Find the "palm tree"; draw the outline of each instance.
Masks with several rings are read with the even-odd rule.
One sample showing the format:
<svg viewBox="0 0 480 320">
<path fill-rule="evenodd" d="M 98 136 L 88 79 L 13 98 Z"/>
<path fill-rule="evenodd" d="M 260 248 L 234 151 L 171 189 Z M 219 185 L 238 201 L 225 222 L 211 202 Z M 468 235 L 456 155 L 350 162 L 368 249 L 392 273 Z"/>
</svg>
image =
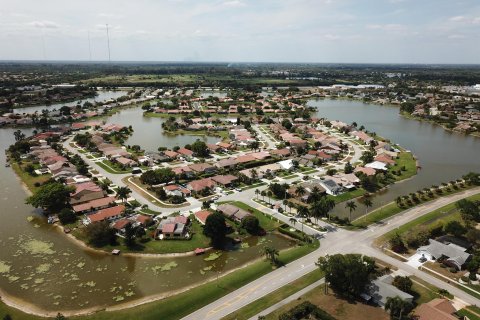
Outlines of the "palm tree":
<svg viewBox="0 0 480 320">
<path fill-rule="evenodd" d="M 284 199 L 283 202 L 284 206 L 284 210 L 286 213 L 286 209 L 288 202 L 288 200 Z"/>
<path fill-rule="evenodd" d="M 350 209 L 349 210 L 349 220 L 351 223 L 352 219 L 352 212 L 357 209 L 357 206 L 355 202 L 353 201 L 348 201 L 346 204 L 346 208 Z"/>
<path fill-rule="evenodd" d="M 298 197 L 302 197 L 306 192 L 305 188 L 301 185 L 300 185 L 296 188 L 295 193 Z"/>
<path fill-rule="evenodd" d="M 275 248 L 266 246 L 264 249 L 264 255 L 265 255 L 267 259 L 269 259 L 272 264 L 277 264 L 278 261 L 277 258 L 279 255 L 279 251 Z"/>
<path fill-rule="evenodd" d="M 398 196 L 398 198 L 397 196 L 395 200 L 397 205 L 397 206 L 401 207 L 402 201 L 402 197 Z"/>
<path fill-rule="evenodd" d="M 407 301 L 405 301 L 396 295 L 395 297 L 387 297 L 385 305 L 385 310 L 390 312 L 390 318 L 393 319 L 399 319 L 399 320 L 403 319 L 403 316 L 409 313 L 413 307 L 411 303 Z"/>
<path fill-rule="evenodd" d="M 366 199 L 365 197 L 364 203 L 363 203 L 366 208 L 366 211 L 365 211 L 367 215 L 368 209 L 368 208 L 373 206 L 373 204 L 372 200 L 368 197 Z"/>
<path fill-rule="evenodd" d="M 289 219 L 289 221 L 294 227 L 297 221 L 296 219 L 292 217 L 292 218 Z"/>
<path fill-rule="evenodd" d="M 257 200 L 258 200 L 258 197 L 260 193 L 259 189 L 256 189 L 255 192 Z"/>
<path fill-rule="evenodd" d="M 253 181 L 257 180 L 258 176 L 258 172 L 254 169 L 251 169 L 250 172 L 251 177 Z"/>
<path fill-rule="evenodd" d="M 260 193 L 262 197 L 262 201 L 264 202 L 264 198 L 266 195 L 266 191 L 264 190 L 262 191 L 260 192 L 262 193 Z"/>
<path fill-rule="evenodd" d="M 297 210 L 298 210 L 298 215 L 302 218 L 304 218 L 308 216 L 309 214 L 309 210 L 306 206 L 302 205 L 300 205 Z M 302 234 L 303 232 L 303 227 L 304 223 L 305 222 L 301 221 L 302 225 Z"/>
<path fill-rule="evenodd" d="M 119 187 L 117 190 L 117 198 L 121 200 L 124 202 L 128 199 L 129 195 L 131 192 L 131 191 L 128 187 L 124 186 L 123 187 Z"/>
<path fill-rule="evenodd" d="M 272 195 L 273 195 L 272 191 L 269 190 L 267 193 L 268 199 L 268 203 L 271 204 L 270 202 L 271 200 Z"/>
</svg>

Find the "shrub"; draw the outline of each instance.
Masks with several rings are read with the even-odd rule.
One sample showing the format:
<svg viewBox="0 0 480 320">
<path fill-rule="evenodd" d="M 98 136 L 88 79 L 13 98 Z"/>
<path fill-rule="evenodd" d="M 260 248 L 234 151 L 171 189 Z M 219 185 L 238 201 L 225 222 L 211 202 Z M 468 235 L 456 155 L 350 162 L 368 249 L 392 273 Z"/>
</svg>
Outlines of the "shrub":
<svg viewBox="0 0 480 320">
<path fill-rule="evenodd" d="M 449 268 L 449 271 L 452 273 L 456 273 L 459 271 L 457 269 L 452 267 L 453 268 Z"/>
<path fill-rule="evenodd" d="M 465 276 L 462 276 L 461 279 L 463 282 L 468 283 L 469 283 L 469 278 Z"/>
</svg>

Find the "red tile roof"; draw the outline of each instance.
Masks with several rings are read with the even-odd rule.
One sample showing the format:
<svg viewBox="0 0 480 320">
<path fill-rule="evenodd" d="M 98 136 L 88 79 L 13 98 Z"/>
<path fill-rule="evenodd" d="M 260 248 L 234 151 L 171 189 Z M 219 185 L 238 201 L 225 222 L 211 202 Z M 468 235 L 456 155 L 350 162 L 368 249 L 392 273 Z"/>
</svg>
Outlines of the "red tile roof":
<svg viewBox="0 0 480 320">
<path fill-rule="evenodd" d="M 207 217 L 211 215 L 213 213 L 207 210 L 203 210 L 195 213 L 195 217 L 203 224 L 205 224 Z"/>
<path fill-rule="evenodd" d="M 92 200 L 88 202 L 76 205 L 73 206 L 73 210 L 76 212 L 80 212 L 88 210 L 92 208 L 94 209 L 105 206 L 116 201 L 115 197 L 111 196 L 113 197 L 106 197 L 98 199 Z"/>
<path fill-rule="evenodd" d="M 100 210 L 97 212 L 88 216 L 89 220 L 93 223 L 94 222 L 99 222 L 107 219 L 112 217 L 119 216 L 125 210 L 125 206 L 123 205 L 119 205 L 117 206 L 116 206 Z"/>
</svg>

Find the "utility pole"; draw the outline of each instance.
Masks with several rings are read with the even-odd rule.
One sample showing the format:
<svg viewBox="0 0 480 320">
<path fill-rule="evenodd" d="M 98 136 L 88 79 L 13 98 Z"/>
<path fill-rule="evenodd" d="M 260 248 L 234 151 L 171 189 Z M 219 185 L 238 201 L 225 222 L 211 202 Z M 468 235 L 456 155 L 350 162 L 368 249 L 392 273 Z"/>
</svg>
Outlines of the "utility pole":
<svg viewBox="0 0 480 320">
<path fill-rule="evenodd" d="M 89 53 L 89 58 L 90 62 L 92 60 L 91 47 L 90 33 L 88 30 L 88 37 Z"/>
<path fill-rule="evenodd" d="M 108 59 L 109 63 L 111 62 L 110 49 L 109 34 L 109 28 L 108 24 L 106 24 L 107 38 L 108 54 Z"/>
</svg>

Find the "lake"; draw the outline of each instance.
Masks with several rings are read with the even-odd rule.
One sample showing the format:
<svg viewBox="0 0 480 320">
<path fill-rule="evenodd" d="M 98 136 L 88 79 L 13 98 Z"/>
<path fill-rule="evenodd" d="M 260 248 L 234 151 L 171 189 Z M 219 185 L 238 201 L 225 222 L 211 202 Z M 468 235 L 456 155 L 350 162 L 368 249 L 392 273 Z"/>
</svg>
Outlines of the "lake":
<svg viewBox="0 0 480 320">
<path fill-rule="evenodd" d="M 59 110 L 63 106 L 75 106 L 79 103 L 83 105 L 83 103 L 88 102 L 94 103 L 95 102 L 102 102 L 107 101 L 111 99 L 116 99 L 127 94 L 128 91 L 121 90 L 111 91 L 101 90 L 97 92 L 97 96 L 80 100 L 72 101 L 68 102 L 54 103 L 47 105 L 30 106 L 28 107 L 14 109 L 13 112 L 18 113 L 33 113 L 37 111 L 40 113 L 43 109 L 52 110 L 54 109 Z"/>
<path fill-rule="evenodd" d="M 480 138 L 447 131 L 440 126 L 402 117 L 399 113 L 399 108 L 394 106 L 384 106 L 356 101 L 340 99 L 336 100 L 326 99 L 313 99 L 307 104 L 317 108 L 316 116 L 326 118 L 330 120 L 338 120 L 348 123 L 357 122 L 358 126 L 364 125 L 366 129 L 403 146 L 417 156 L 422 168 L 415 177 L 391 186 L 384 193 L 373 198 L 374 208 L 384 205 L 393 200 L 399 195 L 406 195 L 426 187 L 456 179 L 471 171 L 480 171 Z M 347 210 L 342 206 L 335 208 L 334 213 L 343 217 L 347 215 Z M 364 212 L 364 207 L 360 205 L 356 213 L 356 217 Z"/>
</svg>

